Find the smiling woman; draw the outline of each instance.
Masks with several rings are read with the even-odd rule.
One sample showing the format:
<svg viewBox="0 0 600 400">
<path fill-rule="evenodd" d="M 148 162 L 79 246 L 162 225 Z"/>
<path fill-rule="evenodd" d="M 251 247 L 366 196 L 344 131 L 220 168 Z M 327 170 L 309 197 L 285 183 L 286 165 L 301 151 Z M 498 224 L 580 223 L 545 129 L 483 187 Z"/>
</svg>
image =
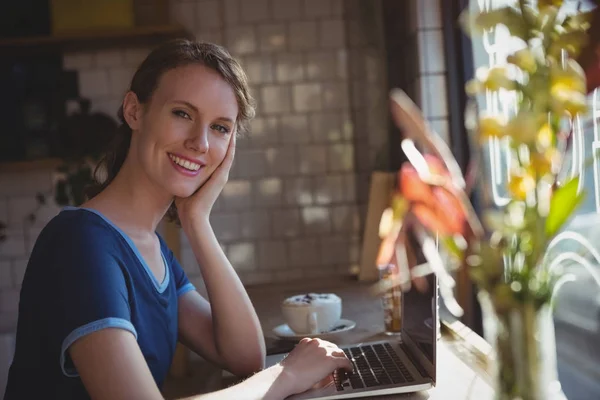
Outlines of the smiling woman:
<svg viewBox="0 0 600 400">
<path fill-rule="evenodd" d="M 178 340 L 205 358 L 239 376 L 255 375 L 237 386 L 197 398 L 281 399 L 309 388 L 336 369 L 352 367 L 342 351 L 333 344 L 316 339 L 304 339 L 283 363 L 264 370 L 265 344 L 258 317 L 239 278 L 220 247 L 208 219 L 213 205 L 225 185 L 234 158 L 236 135 L 255 114 L 244 71 L 225 49 L 216 45 L 180 40 L 165 44 L 151 53 L 136 72 L 119 112 L 121 123 L 115 143 L 97 168 L 98 185 L 89 192 L 90 199 L 79 208 L 68 207 L 48 223 L 38 237 L 22 283 L 15 355 L 9 374 L 5 400 L 38 398 L 99 399 L 161 399 L 160 389 L 168 371 Z M 179 220 L 196 258 L 210 299 L 203 298 L 190 283 L 178 261 L 155 229 L 166 214 Z"/>
</svg>

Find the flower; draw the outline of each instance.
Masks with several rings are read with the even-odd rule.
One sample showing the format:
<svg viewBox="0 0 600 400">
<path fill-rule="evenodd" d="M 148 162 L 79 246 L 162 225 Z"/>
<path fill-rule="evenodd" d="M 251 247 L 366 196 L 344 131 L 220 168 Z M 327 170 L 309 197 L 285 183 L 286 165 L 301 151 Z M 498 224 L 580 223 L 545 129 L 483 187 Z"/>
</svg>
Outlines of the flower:
<svg viewBox="0 0 600 400">
<path fill-rule="evenodd" d="M 532 111 L 521 111 L 509 121 L 506 127 L 506 135 L 510 136 L 515 141 L 518 143 L 532 143 L 537 139 L 539 130 L 544 124 L 547 118 L 544 114 Z"/>
<path fill-rule="evenodd" d="M 505 136 L 507 134 L 506 129 L 506 118 L 500 115 L 485 115 L 480 118 L 479 123 L 479 135 L 480 139 L 500 138 Z"/>
<path fill-rule="evenodd" d="M 485 89 L 492 91 L 497 91 L 501 89 L 510 90 L 516 89 L 516 82 L 509 77 L 508 69 L 504 66 L 496 66 L 491 68 L 481 67 L 476 70 L 476 78 L 482 84 Z"/>
<path fill-rule="evenodd" d="M 534 73 L 537 68 L 537 63 L 533 54 L 528 48 L 524 48 L 515 52 L 507 57 L 507 62 L 513 64 L 517 66 L 523 70 L 529 73 Z"/>
<path fill-rule="evenodd" d="M 512 196 L 516 199 L 521 200 L 525 200 L 528 194 L 535 190 L 536 186 L 536 182 L 533 176 L 526 170 L 519 169 L 512 172 L 508 184 L 508 189 Z"/>
</svg>

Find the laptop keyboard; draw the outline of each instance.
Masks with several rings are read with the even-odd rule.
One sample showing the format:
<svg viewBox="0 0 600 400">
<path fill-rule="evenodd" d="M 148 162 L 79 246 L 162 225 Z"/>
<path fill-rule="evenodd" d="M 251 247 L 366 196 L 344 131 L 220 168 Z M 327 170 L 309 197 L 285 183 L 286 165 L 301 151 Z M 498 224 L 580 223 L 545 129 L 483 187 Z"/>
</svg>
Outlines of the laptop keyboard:
<svg viewBox="0 0 600 400">
<path fill-rule="evenodd" d="M 387 385 L 414 382 L 414 379 L 388 342 L 383 344 L 365 345 L 343 349 L 346 355 L 352 361 L 354 368 L 354 372 L 345 374 L 339 373 L 334 373 L 334 381 L 338 391 L 351 388 L 355 389 L 362 388 L 368 388 Z"/>
</svg>

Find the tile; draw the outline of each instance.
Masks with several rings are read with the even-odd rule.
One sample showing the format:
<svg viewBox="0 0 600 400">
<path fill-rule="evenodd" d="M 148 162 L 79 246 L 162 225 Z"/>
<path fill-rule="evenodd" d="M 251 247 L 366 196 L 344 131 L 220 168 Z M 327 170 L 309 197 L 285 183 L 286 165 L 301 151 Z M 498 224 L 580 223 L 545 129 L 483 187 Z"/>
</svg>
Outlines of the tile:
<svg viewBox="0 0 600 400">
<path fill-rule="evenodd" d="M 4 224 L 8 224 L 8 199 L 6 198 L 0 197 L 0 222 Z"/>
<path fill-rule="evenodd" d="M 256 268 L 256 264 L 255 243 L 246 242 L 241 242 L 232 244 L 227 247 L 227 252 L 228 258 L 234 268 L 238 271 L 244 271 L 253 270 Z"/>
<path fill-rule="evenodd" d="M 437 73 L 442 73 L 446 70 L 445 63 L 445 59 L 443 38 L 441 29 L 437 29 L 435 30 L 419 31 L 418 36 L 419 68 L 420 74 Z"/>
<path fill-rule="evenodd" d="M 180 2 L 169 2 L 169 6 L 171 15 L 171 20 L 178 23 L 188 30 L 193 32 L 196 28 L 196 22 L 197 18 L 196 3 L 195 1 L 182 1 Z"/>
<path fill-rule="evenodd" d="M 346 42 L 344 21 L 340 19 L 332 19 L 330 20 L 323 20 L 319 22 L 319 30 L 320 38 L 319 43 L 320 47 L 325 48 L 337 49 L 346 47 Z"/>
<path fill-rule="evenodd" d="M 83 70 L 78 74 L 79 92 L 82 97 L 90 98 L 94 98 L 109 95 L 109 82 L 107 70 L 103 69 L 94 69 L 92 70 Z"/>
<path fill-rule="evenodd" d="M 332 15 L 335 16 L 340 17 L 344 15 L 345 14 L 344 7 L 344 0 L 331 0 L 332 6 Z"/>
<path fill-rule="evenodd" d="M 241 5 L 240 12 L 242 21 L 251 23 L 267 21 L 270 17 L 270 13 L 268 0 L 255 0 L 249 1 L 245 0 L 240 3 Z"/>
<path fill-rule="evenodd" d="M 240 235 L 241 221 L 240 216 L 236 213 L 211 213 L 210 222 L 217 238 L 221 241 L 229 242 L 243 237 Z"/>
<path fill-rule="evenodd" d="M 110 92 L 111 94 L 120 98 L 124 96 L 125 92 L 129 89 L 133 76 L 135 72 L 135 68 L 131 66 L 122 67 L 110 68 L 108 71 L 110 87 Z"/>
<path fill-rule="evenodd" d="M 325 80 L 335 78 L 337 74 L 336 63 L 336 54 L 329 51 L 319 51 L 315 52 L 311 52 L 307 53 L 305 58 L 307 77 L 310 80 Z"/>
<path fill-rule="evenodd" d="M 257 50 L 257 41 L 255 32 L 253 26 L 236 26 L 228 27 L 225 33 L 227 47 L 234 56 L 253 53 Z"/>
<path fill-rule="evenodd" d="M 429 76 L 424 76 L 420 78 L 424 83 L 425 92 L 422 95 L 427 98 L 427 108 L 422 109 L 426 118 L 431 118 L 446 117 L 448 113 L 447 107 L 446 81 L 444 75 L 433 75 Z"/>
<path fill-rule="evenodd" d="M 286 50 L 288 39 L 286 26 L 281 23 L 271 23 L 267 24 L 263 23 L 257 26 L 258 34 L 258 39 L 259 47 L 262 52 L 280 52 Z"/>
<path fill-rule="evenodd" d="M 118 50 L 101 50 L 103 51 L 98 51 L 94 54 L 95 64 L 96 67 L 117 67 L 122 65 L 124 61 L 124 56 L 122 52 Z"/>
<path fill-rule="evenodd" d="M 304 273 L 304 277 L 309 279 L 314 278 L 325 278 L 329 277 L 330 278 L 338 276 L 337 270 L 334 268 L 323 268 L 322 266 L 318 268 L 314 268 L 306 269 L 302 272 Z"/>
<path fill-rule="evenodd" d="M 320 252 L 317 239 L 313 238 L 308 239 L 297 239 L 289 241 L 290 267 L 310 267 L 319 265 Z"/>
<path fill-rule="evenodd" d="M 356 176 L 353 174 L 345 174 L 342 179 L 343 179 L 344 196 L 343 201 L 351 203 L 356 201 Z"/>
<path fill-rule="evenodd" d="M 302 11 L 302 0 L 275 0 L 277 1 L 272 1 L 271 6 L 272 15 L 275 20 L 292 20 L 296 19 L 301 15 Z"/>
<path fill-rule="evenodd" d="M 42 228 L 52 219 L 59 214 L 63 207 L 57 205 L 50 196 L 49 198 L 46 199 L 46 204 L 39 207 L 35 213 L 36 217 L 32 227 Z"/>
<path fill-rule="evenodd" d="M 221 195 L 224 200 L 224 207 L 228 210 L 234 210 L 247 209 L 252 207 L 251 185 L 251 181 L 230 181 L 224 187 Z"/>
<path fill-rule="evenodd" d="M 327 150 L 326 146 L 320 145 L 310 145 L 306 146 L 301 146 L 298 148 L 299 166 L 299 172 L 302 174 L 322 174 L 326 172 L 327 168 Z"/>
<path fill-rule="evenodd" d="M 94 54 L 91 52 L 76 52 L 72 53 L 65 53 L 63 56 L 63 68 L 66 70 L 78 70 L 89 69 L 94 66 Z"/>
<path fill-rule="evenodd" d="M 304 84 L 299 84 L 293 85 L 292 92 L 294 110 L 298 112 L 318 111 L 322 108 L 321 85 L 316 83 L 308 83 Z"/>
<path fill-rule="evenodd" d="M 186 275 L 190 281 L 195 277 L 197 277 L 201 275 L 200 269 L 198 263 L 194 254 L 191 248 L 185 248 L 181 250 L 180 263 Z"/>
<path fill-rule="evenodd" d="M 256 210 L 245 211 L 240 214 L 240 228 L 241 236 L 246 239 L 256 239 L 269 238 L 271 235 L 271 224 L 270 213 L 266 210 Z"/>
<path fill-rule="evenodd" d="M 12 287 L 13 283 L 12 275 L 11 262 L 9 261 L 0 261 L 0 290 L 3 290 Z"/>
<path fill-rule="evenodd" d="M 269 56 L 261 55 L 249 55 L 244 58 L 242 66 L 247 75 L 249 82 L 253 84 L 270 83 L 274 81 L 274 69 L 272 60 Z"/>
<path fill-rule="evenodd" d="M 284 115 L 280 117 L 280 127 L 282 143 L 289 144 L 300 143 L 304 144 L 310 142 L 310 135 L 308 125 L 308 119 L 307 115 L 299 114 L 294 115 Z"/>
<path fill-rule="evenodd" d="M 304 76 L 304 68 L 302 64 L 303 59 L 302 54 L 288 53 L 283 53 L 275 55 L 275 62 L 276 78 L 278 82 L 290 82 L 303 80 Z"/>
<path fill-rule="evenodd" d="M 365 85 L 363 81 L 354 80 L 350 83 L 351 87 L 351 92 L 350 105 L 351 109 L 356 110 L 360 110 L 365 109 L 367 105 L 365 96 L 363 94 Z"/>
<path fill-rule="evenodd" d="M 254 118 L 250 123 L 250 132 L 248 137 L 243 139 L 250 141 L 250 147 L 255 146 L 261 146 L 271 144 L 276 144 L 280 142 L 279 133 L 279 127 L 278 118 L 274 117 L 264 117 L 260 116 Z"/>
<path fill-rule="evenodd" d="M 217 0 L 210 0 L 206 1 L 201 1 L 197 3 L 196 14 L 197 12 L 196 22 L 199 29 L 204 30 L 208 30 L 222 27 L 224 22 L 222 17 L 221 2 Z"/>
<path fill-rule="evenodd" d="M 300 177 L 296 178 L 288 178 L 284 180 L 284 195 L 286 204 L 304 206 L 311 205 L 314 203 L 312 179 L 307 177 Z"/>
<path fill-rule="evenodd" d="M 348 142 L 344 144 L 335 144 L 328 146 L 328 171 L 333 172 L 350 172 L 354 170 L 354 146 Z"/>
<path fill-rule="evenodd" d="M 417 5 L 417 14 L 418 28 L 442 28 L 441 11 L 441 6 L 439 0 L 420 0 L 416 1 Z"/>
<path fill-rule="evenodd" d="M 267 178 L 261 179 L 253 183 L 254 191 L 254 204 L 261 207 L 277 206 L 282 204 L 283 200 L 283 184 L 281 178 Z"/>
<path fill-rule="evenodd" d="M 300 212 L 298 208 L 288 208 L 284 209 L 271 209 L 272 217 L 271 219 L 272 223 L 272 229 L 273 237 L 280 239 L 287 237 L 296 237 L 300 235 L 302 231 L 302 226 Z"/>
<path fill-rule="evenodd" d="M 0 313 L 18 313 L 18 308 L 20 297 L 20 290 L 16 289 L 9 289 L 0 291 Z"/>
<path fill-rule="evenodd" d="M 108 98 L 100 100 L 95 100 L 92 104 L 90 109 L 91 113 L 101 113 L 112 118 L 116 123 L 120 123 L 118 116 L 118 110 L 122 105 L 123 101 L 122 97 L 118 99 L 116 98 Z"/>
<path fill-rule="evenodd" d="M 224 35 L 222 30 L 217 30 L 213 29 L 207 31 L 201 30 L 195 32 L 195 36 L 196 40 L 200 42 L 204 42 L 216 44 L 222 46 L 226 46 Z"/>
<path fill-rule="evenodd" d="M 344 201 L 346 196 L 345 197 L 344 179 L 342 175 L 331 175 L 329 176 L 319 176 L 315 178 L 315 203 L 317 204 L 326 205 L 334 203 L 339 203 Z"/>
<path fill-rule="evenodd" d="M 237 177 L 243 179 L 261 177 L 269 174 L 269 165 L 266 158 L 266 154 L 264 150 L 254 149 L 237 149 L 235 158 Z"/>
<path fill-rule="evenodd" d="M 341 117 L 342 135 L 343 140 L 351 141 L 350 140 L 354 141 L 355 137 L 355 133 L 358 127 L 361 127 L 361 132 L 367 132 L 367 129 L 362 127 L 359 123 L 361 120 L 361 118 L 357 117 L 355 122 L 348 112 L 343 112 Z"/>
<path fill-rule="evenodd" d="M 226 25 L 231 26 L 240 22 L 240 0 L 224 0 L 224 19 Z"/>
<path fill-rule="evenodd" d="M 437 119 L 429 120 L 429 124 L 435 133 L 442 137 L 446 143 L 450 144 L 450 140 L 449 123 L 447 118 L 443 118 L 441 119 Z"/>
<path fill-rule="evenodd" d="M 304 0 L 304 15 L 310 19 L 314 18 L 331 16 L 332 12 L 332 5 L 331 0 Z"/>
<path fill-rule="evenodd" d="M 124 50 L 125 64 L 130 65 L 136 68 L 143 62 L 150 52 L 150 48 L 131 48 Z"/>
<path fill-rule="evenodd" d="M 286 282 L 298 280 L 302 279 L 304 275 L 302 269 L 287 269 L 289 270 L 281 271 L 276 271 L 274 272 L 275 278 L 276 281 L 281 282 Z"/>
<path fill-rule="evenodd" d="M 349 59 L 347 50 L 343 49 L 337 51 L 336 56 L 336 77 L 340 79 L 347 80 L 349 75 L 349 64 L 348 59 Z"/>
<path fill-rule="evenodd" d="M 364 59 L 365 63 L 366 77 L 366 81 L 370 83 L 376 83 L 380 82 L 384 79 L 385 73 L 384 61 L 380 58 L 379 54 L 372 54 L 370 53 L 365 55 Z M 383 86 L 382 84 L 378 86 Z"/>
<path fill-rule="evenodd" d="M 314 206 L 312 207 L 306 207 L 302 208 L 302 212 L 303 230 L 306 235 L 319 235 L 331 232 L 331 222 L 330 209 L 322 206 Z"/>
<path fill-rule="evenodd" d="M 21 258 L 23 259 L 17 259 L 12 262 L 12 275 L 13 279 L 12 281 L 13 287 L 20 287 L 24 278 L 28 262 L 28 259 Z"/>
<path fill-rule="evenodd" d="M 263 108 L 262 110 L 264 114 L 279 114 L 286 113 L 291 111 L 291 102 L 290 89 L 288 86 L 280 85 L 269 85 L 262 88 L 261 92 L 263 103 Z"/>
<path fill-rule="evenodd" d="M 336 112 L 320 112 L 311 114 L 310 121 L 310 130 L 313 143 L 337 142 L 343 140 L 343 132 L 340 113 Z"/>
<path fill-rule="evenodd" d="M 322 92 L 322 103 L 323 109 L 328 110 L 348 110 L 350 107 L 350 102 L 348 90 L 348 86 L 346 82 L 331 82 L 329 83 L 323 83 L 321 88 Z"/>
<path fill-rule="evenodd" d="M 321 239 L 321 261 L 324 266 L 331 265 L 349 264 L 350 256 L 349 239 L 345 236 L 326 236 Z"/>
<path fill-rule="evenodd" d="M 254 285 L 259 285 L 267 283 L 273 282 L 274 278 L 273 272 L 269 271 L 240 271 L 239 275 L 242 282 L 246 287 Z"/>
<path fill-rule="evenodd" d="M 360 214 L 357 205 L 339 205 L 332 208 L 332 215 L 333 231 L 337 233 L 359 233 L 361 230 Z"/>
<path fill-rule="evenodd" d="M 282 240 L 267 240 L 258 242 L 258 265 L 260 270 L 277 269 L 281 270 L 287 268 L 288 264 L 288 258 L 286 242 Z"/>
<path fill-rule="evenodd" d="M 27 255 L 31 254 L 38 238 L 43 228 L 37 227 L 32 227 L 30 228 L 25 230 L 24 240 L 25 250 Z"/>
<path fill-rule="evenodd" d="M 266 155 L 267 161 L 270 167 L 271 175 L 276 176 L 286 176 L 298 174 L 298 156 L 295 147 L 291 146 L 282 146 L 284 147 L 266 149 Z"/>
<path fill-rule="evenodd" d="M 317 47 L 318 42 L 317 37 L 317 29 L 318 29 L 316 21 L 297 21 L 295 22 L 291 22 L 289 26 L 289 39 L 290 48 L 296 50 L 303 50 Z"/>
<path fill-rule="evenodd" d="M 32 221 L 30 217 L 34 211 L 36 211 L 38 204 L 34 196 L 28 196 L 8 197 L 8 217 L 7 224 L 9 228 L 19 229 L 23 227 L 32 225 Z"/>
</svg>

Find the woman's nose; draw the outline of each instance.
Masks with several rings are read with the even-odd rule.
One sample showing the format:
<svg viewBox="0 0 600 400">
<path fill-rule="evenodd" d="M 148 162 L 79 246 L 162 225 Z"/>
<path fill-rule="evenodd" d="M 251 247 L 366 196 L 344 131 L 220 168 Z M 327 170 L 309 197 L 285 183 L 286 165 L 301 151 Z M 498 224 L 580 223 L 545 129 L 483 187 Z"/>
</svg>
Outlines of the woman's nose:
<svg viewBox="0 0 600 400">
<path fill-rule="evenodd" d="M 188 138 L 186 141 L 186 147 L 191 150 L 198 152 L 203 153 L 207 152 L 209 148 L 208 137 L 208 127 L 198 130 L 193 137 Z"/>
</svg>

